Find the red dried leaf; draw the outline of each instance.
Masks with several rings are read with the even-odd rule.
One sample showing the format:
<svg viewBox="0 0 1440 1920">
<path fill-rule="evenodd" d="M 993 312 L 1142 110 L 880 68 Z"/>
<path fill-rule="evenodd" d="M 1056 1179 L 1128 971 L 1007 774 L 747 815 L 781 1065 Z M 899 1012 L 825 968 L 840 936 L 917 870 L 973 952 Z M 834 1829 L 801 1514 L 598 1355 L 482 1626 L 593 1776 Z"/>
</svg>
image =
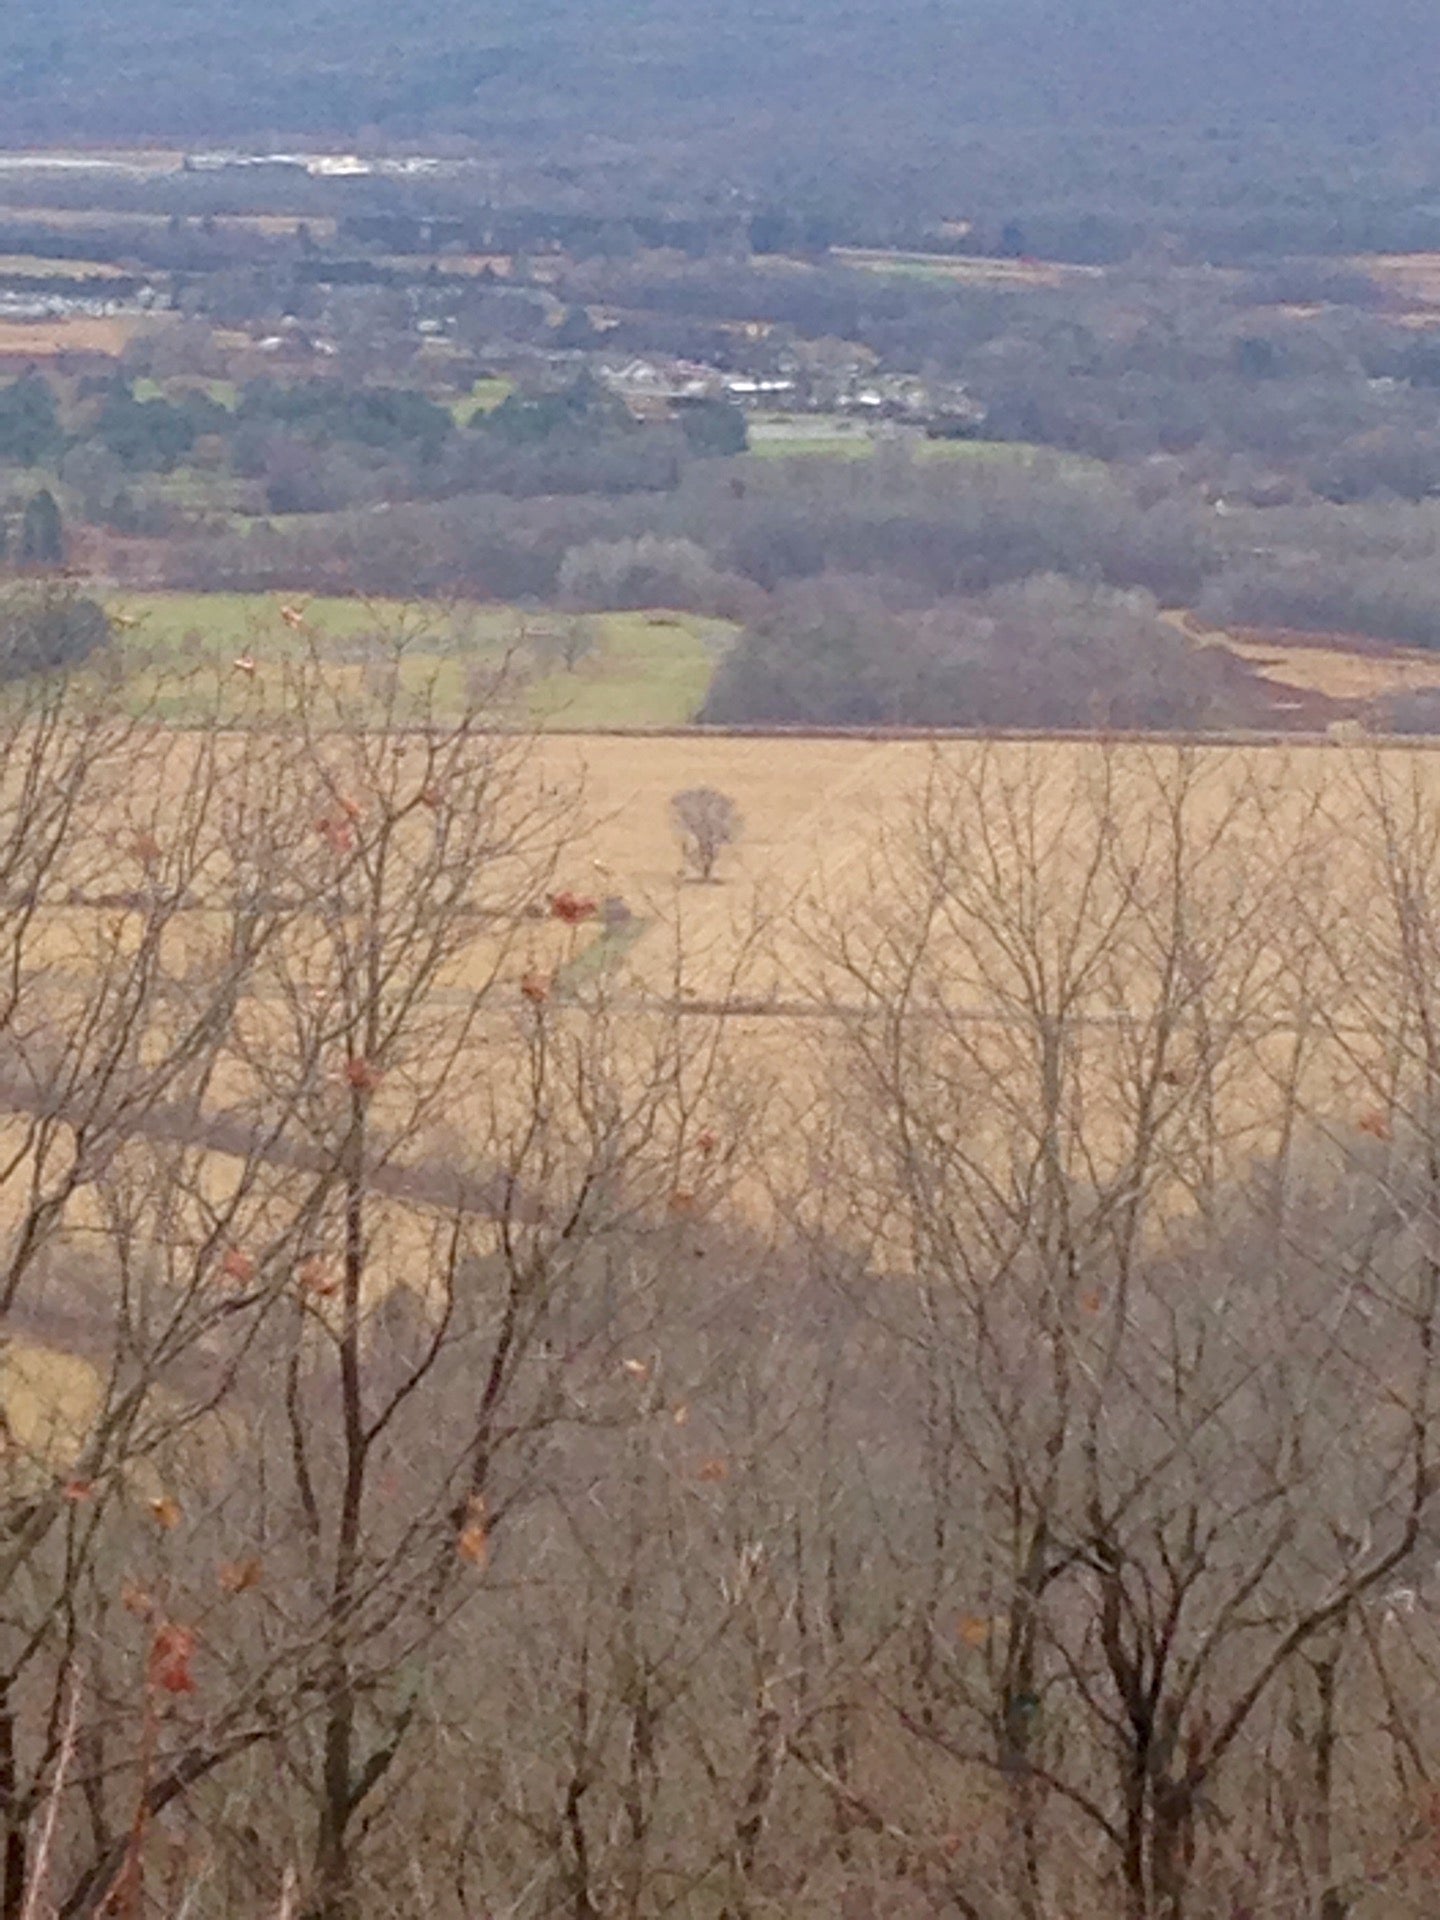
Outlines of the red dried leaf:
<svg viewBox="0 0 1440 1920">
<path fill-rule="evenodd" d="M 367 1096 L 374 1093 L 380 1085 L 382 1076 L 379 1071 L 362 1056 L 352 1056 L 348 1059 L 344 1072 L 346 1084 L 353 1090 Z"/>
<path fill-rule="evenodd" d="M 575 926 L 597 916 L 599 909 L 594 899 L 578 896 L 567 889 L 553 896 L 550 903 L 551 916 L 568 925 Z"/>
<path fill-rule="evenodd" d="M 134 858 L 148 867 L 159 860 L 161 852 L 160 843 L 153 833 L 143 831 L 136 834 L 131 843 L 130 850 Z"/>
<path fill-rule="evenodd" d="M 712 1457 L 701 1462 L 697 1470 L 697 1477 L 701 1482 L 709 1484 L 719 1484 L 727 1481 L 730 1475 L 730 1469 L 727 1461 L 720 1457 Z"/>
<path fill-rule="evenodd" d="M 697 1135 L 695 1144 L 698 1152 L 704 1157 L 708 1158 L 714 1154 L 720 1144 L 718 1135 L 712 1128 L 705 1128 Z"/>
<path fill-rule="evenodd" d="M 148 1665 L 148 1678 L 153 1689 L 177 1695 L 194 1693 L 197 1689 L 191 1666 L 198 1645 L 197 1638 L 192 1630 L 171 1622 L 162 1622 L 156 1629 L 152 1642 Z"/>
<path fill-rule="evenodd" d="M 467 1504 L 467 1520 L 457 1539 L 457 1554 L 460 1559 L 477 1568 L 482 1568 L 488 1563 L 489 1551 L 488 1516 L 484 1495 L 473 1495 Z"/>
<path fill-rule="evenodd" d="M 421 804 L 433 811 L 438 811 L 444 805 L 444 796 L 442 788 L 437 784 L 432 782 L 425 785 L 421 790 L 419 797 Z"/>
<path fill-rule="evenodd" d="M 681 1189 L 671 1193 L 668 1203 L 670 1212 L 678 1216 L 688 1216 L 696 1211 L 696 1197 L 693 1192 Z"/>
<path fill-rule="evenodd" d="M 353 850 L 355 843 L 354 827 L 351 821 L 345 817 L 322 816 L 314 822 L 315 830 L 333 852 L 343 854 Z"/>
<path fill-rule="evenodd" d="M 217 1581 L 223 1591 L 230 1594 L 239 1594 L 257 1587 L 263 1578 L 263 1562 L 255 1555 L 237 1561 L 220 1563 L 217 1569 Z"/>
<path fill-rule="evenodd" d="M 547 1002 L 551 991 L 551 982 L 537 972 L 527 971 L 522 978 L 520 989 L 522 994 L 532 1005 L 541 1006 Z"/>
<path fill-rule="evenodd" d="M 71 1503 L 80 1504 L 88 1501 L 93 1497 L 95 1490 L 93 1481 L 87 1478 L 75 1477 L 67 1481 L 63 1488 L 63 1497 Z"/>
<path fill-rule="evenodd" d="M 153 1596 L 136 1582 L 128 1579 L 122 1583 L 120 1591 L 121 1605 L 132 1615 L 143 1620 L 151 1619 L 156 1604 Z"/>
<path fill-rule="evenodd" d="M 228 1279 L 239 1285 L 248 1284 L 255 1276 L 255 1262 L 247 1253 L 237 1248 L 230 1248 L 221 1260 L 221 1272 Z"/>
<path fill-rule="evenodd" d="M 1372 1109 L 1361 1115 L 1356 1124 L 1359 1131 L 1381 1141 L 1389 1141 L 1392 1137 L 1392 1129 L 1388 1115 L 1381 1109 Z"/>
<path fill-rule="evenodd" d="M 160 1496 L 149 1501 L 149 1510 L 157 1525 L 164 1531 L 172 1531 L 179 1525 L 183 1517 L 183 1511 L 180 1505 L 172 1496 Z"/>
<path fill-rule="evenodd" d="M 303 1291 L 314 1296 L 327 1297 L 337 1291 L 338 1281 L 322 1258 L 314 1256 L 303 1262 L 297 1270 L 296 1278 Z"/>
<path fill-rule="evenodd" d="M 990 1640 L 991 1624 L 988 1618 L 976 1615 L 963 1615 L 956 1621 L 956 1634 L 966 1646 L 977 1649 L 982 1647 Z"/>
</svg>

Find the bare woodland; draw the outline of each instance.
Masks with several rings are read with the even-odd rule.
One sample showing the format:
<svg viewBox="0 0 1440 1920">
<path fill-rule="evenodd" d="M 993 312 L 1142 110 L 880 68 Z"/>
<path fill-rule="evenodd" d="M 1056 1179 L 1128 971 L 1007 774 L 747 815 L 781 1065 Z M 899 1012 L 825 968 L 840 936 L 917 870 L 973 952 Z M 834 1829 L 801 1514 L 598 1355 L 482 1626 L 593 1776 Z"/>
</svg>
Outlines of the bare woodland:
<svg viewBox="0 0 1440 1920">
<path fill-rule="evenodd" d="M 169 732 L 77 681 L 7 695 L 0 805 L 0 1144 L 7 1421 L 0 1470 L 0 1917 L 100 1915 L 775 1920 L 951 1915 L 1003 1920 L 1411 1917 L 1430 1912 L 1440 1830 L 1434 1717 L 1440 1208 L 1440 800 L 1426 757 L 1338 750 L 1311 760 L 1095 749 L 1078 778 L 1039 751 L 938 754 L 923 792 L 886 822 L 870 868 L 752 935 L 785 943 L 811 997 L 765 1030 L 599 975 L 563 983 L 577 900 L 554 889 L 582 797 L 547 788 L 524 741 L 463 721 L 361 727 L 317 668 L 294 666 L 286 723 Z"/>
</svg>

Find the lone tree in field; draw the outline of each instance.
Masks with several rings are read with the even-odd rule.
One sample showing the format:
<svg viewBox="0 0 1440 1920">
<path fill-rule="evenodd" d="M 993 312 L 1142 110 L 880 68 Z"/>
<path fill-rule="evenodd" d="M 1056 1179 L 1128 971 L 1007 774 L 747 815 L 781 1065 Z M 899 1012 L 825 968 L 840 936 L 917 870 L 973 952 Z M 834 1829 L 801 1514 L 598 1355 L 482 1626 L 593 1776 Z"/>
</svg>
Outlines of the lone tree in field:
<svg viewBox="0 0 1440 1920">
<path fill-rule="evenodd" d="M 733 798 L 709 786 L 678 791 L 670 800 L 671 819 L 681 843 L 684 861 L 701 884 L 712 882 L 721 853 L 739 839 L 743 828 L 743 820 Z"/>
<path fill-rule="evenodd" d="M 573 674 L 584 660 L 596 650 L 597 635 L 594 623 L 583 616 L 566 616 L 555 623 L 537 629 L 528 636 L 537 661 L 547 671 L 563 670 Z"/>
</svg>

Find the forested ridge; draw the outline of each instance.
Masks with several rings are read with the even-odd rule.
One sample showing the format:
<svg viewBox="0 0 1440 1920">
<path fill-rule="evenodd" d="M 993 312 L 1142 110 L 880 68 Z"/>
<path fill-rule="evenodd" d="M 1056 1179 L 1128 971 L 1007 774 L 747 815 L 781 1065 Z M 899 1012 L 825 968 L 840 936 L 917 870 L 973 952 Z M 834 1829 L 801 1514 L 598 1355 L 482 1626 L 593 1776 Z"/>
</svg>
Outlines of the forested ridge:
<svg viewBox="0 0 1440 1920">
<path fill-rule="evenodd" d="M 811 0 L 773 7 L 749 0 L 513 4 L 513 0 L 419 1 L 400 9 L 370 0 L 325 0 L 301 10 L 270 0 L 239 9 L 175 0 L 122 0 L 101 9 L 80 0 L 12 0 L 0 22 L 0 83 L 11 112 L 33 127 L 73 132 L 80 114 L 97 134 L 279 127 L 331 132 L 369 124 L 483 135 L 547 104 L 551 118 L 539 130 L 634 132 L 637 112 L 673 129 L 733 109 L 843 114 L 846 136 L 868 138 L 908 96 L 911 113 L 883 130 L 898 146 L 937 141 L 962 122 L 1278 116 L 1307 131 L 1316 118 L 1370 132 L 1424 119 L 1440 24 L 1418 0 L 1379 0 L 1360 16 L 1347 0 L 1310 0 L 1278 10 L 1227 0 L 1202 7 L 1117 0 L 1081 7 L 1070 1 L 862 1 L 842 7 Z"/>
</svg>

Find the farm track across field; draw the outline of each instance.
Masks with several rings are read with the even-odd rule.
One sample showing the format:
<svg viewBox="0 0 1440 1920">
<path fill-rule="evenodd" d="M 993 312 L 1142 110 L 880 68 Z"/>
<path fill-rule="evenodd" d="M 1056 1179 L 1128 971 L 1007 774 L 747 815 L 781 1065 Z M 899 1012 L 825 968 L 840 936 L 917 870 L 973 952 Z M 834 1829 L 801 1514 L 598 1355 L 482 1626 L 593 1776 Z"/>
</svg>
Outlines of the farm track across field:
<svg viewBox="0 0 1440 1920">
<path fill-rule="evenodd" d="M 308 1174 L 340 1173 L 335 1155 L 290 1139 L 265 1142 L 262 1129 L 252 1118 L 235 1112 L 198 1110 L 193 1103 L 153 1103 L 116 1122 L 115 1131 L 123 1137 L 173 1143 L 221 1155 L 258 1158 L 269 1165 Z M 536 1203 L 517 1194 L 498 1173 L 477 1177 L 421 1164 L 385 1164 L 383 1141 L 367 1174 L 367 1182 L 376 1194 L 412 1205 L 433 1206 L 448 1212 L 493 1219 L 503 1215 L 532 1224 L 542 1217 Z M 86 1118 L 82 1102 L 56 1102 L 47 1088 L 15 1070 L 0 1066 L 0 1111 L 82 1121 Z"/>
</svg>

